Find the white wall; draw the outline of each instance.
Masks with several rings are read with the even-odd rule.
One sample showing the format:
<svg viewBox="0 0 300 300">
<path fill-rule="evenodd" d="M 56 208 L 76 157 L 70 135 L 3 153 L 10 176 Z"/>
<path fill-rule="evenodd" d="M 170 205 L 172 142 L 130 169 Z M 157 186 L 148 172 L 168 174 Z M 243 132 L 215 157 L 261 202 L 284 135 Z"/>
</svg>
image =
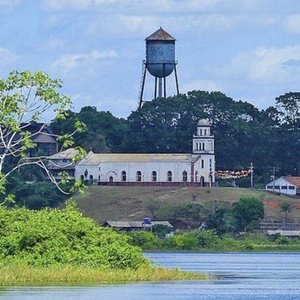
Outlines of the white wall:
<svg viewBox="0 0 300 300">
<path fill-rule="evenodd" d="M 109 176 L 113 177 L 114 182 L 118 182 L 122 181 L 121 174 L 122 170 L 126 172 L 126 182 L 136 182 L 137 175 L 137 171 L 141 171 L 142 177 L 142 182 L 152 182 L 152 171 L 157 171 L 157 182 L 168 182 L 168 171 L 172 171 L 172 182 L 183 182 L 183 171 L 187 171 L 187 182 L 191 182 L 191 162 L 183 161 L 162 161 L 158 162 L 104 162 L 97 165 L 81 165 L 83 164 L 76 165 L 75 177 L 78 178 L 85 173 L 85 170 L 89 170 L 86 179 L 90 179 L 90 175 L 92 175 L 94 180 L 98 180 L 100 174 L 100 182 L 109 182 Z M 213 155 L 202 155 L 201 158 L 196 161 L 194 165 L 194 177 L 196 172 L 198 172 L 198 182 L 200 181 L 200 177 L 204 176 L 204 182 L 210 182 L 209 176 L 212 175 L 214 180 L 214 173 L 215 163 Z M 202 168 L 202 160 L 204 160 L 204 168 Z M 211 160 L 211 171 L 210 168 L 210 158 Z M 197 156 L 193 156 L 194 160 Z"/>
<path fill-rule="evenodd" d="M 273 190 L 273 181 L 272 181 L 266 185 L 265 189 L 268 191 L 274 191 L 274 192 L 289 195 L 296 195 L 297 190 L 296 186 L 295 186 L 287 181 L 285 178 L 281 177 L 274 181 L 274 185 L 275 189 Z"/>
</svg>

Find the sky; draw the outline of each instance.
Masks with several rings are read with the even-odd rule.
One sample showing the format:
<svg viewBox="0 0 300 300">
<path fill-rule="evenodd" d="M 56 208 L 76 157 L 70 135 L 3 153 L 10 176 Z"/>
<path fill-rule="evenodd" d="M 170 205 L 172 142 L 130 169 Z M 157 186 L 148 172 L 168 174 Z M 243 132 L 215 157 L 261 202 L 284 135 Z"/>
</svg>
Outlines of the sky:
<svg viewBox="0 0 300 300">
<path fill-rule="evenodd" d="M 262 109 L 275 104 L 275 97 L 290 91 L 299 91 L 300 83 L 300 0 L 127 0 L 0 0 L 0 78 L 6 78 L 11 70 L 43 70 L 54 78 L 61 78 L 63 82 L 63 93 L 71 97 L 75 110 L 79 111 L 82 106 L 96 106 L 98 110 L 110 111 L 117 117 L 126 117 L 137 107 L 142 71 L 142 61 L 145 57 L 145 38 L 162 26 L 168 32 L 176 38 L 176 59 L 178 63 L 178 71 L 180 92 L 185 93 L 191 90 L 221 91 L 233 99 L 247 101 Z M 150 100 L 153 96 L 153 79 L 149 75 L 146 80 L 145 99 Z M 168 77 L 168 94 L 172 95 L 176 92 L 173 74 Z"/>
</svg>

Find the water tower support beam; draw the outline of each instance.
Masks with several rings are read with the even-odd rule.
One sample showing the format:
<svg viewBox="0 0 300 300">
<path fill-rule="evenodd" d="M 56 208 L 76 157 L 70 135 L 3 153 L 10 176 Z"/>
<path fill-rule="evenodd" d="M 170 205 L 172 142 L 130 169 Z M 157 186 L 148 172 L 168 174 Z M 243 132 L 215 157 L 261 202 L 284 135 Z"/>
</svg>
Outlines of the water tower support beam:
<svg viewBox="0 0 300 300">
<path fill-rule="evenodd" d="M 158 98 L 157 97 L 157 77 L 155 77 L 155 81 L 154 90 L 154 99 Z"/>
<path fill-rule="evenodd" d="M 143 62 L 142 76 L 142 80 L 140 90 L 139 104 L 138 107 L 140 108 L 142 107 L 143 97 L 145 83 L 146 75 L 146 67 L 144 63 Z"/>
<path fill-rule="evenodd" d="M 159 87 L 157 88 L 159 88 L 158 93 L 158 97 L 161 98 L 162 98 L 162 78 L 159 78 L 158 82 L 159 80 L 159 85 L 158 83 Z"/>
<path fill-rule="evenodd" d="M 179 88 L 178 79 L 177 72 L 176 63 L 174 69 L 175 78 L 177 93 L 178 96 L 179 94 Z"/>
<path fill-rule="evenodd" d="M 166 100 L 166 77 L 164 77 L 164 97 Z"/>
</svg>

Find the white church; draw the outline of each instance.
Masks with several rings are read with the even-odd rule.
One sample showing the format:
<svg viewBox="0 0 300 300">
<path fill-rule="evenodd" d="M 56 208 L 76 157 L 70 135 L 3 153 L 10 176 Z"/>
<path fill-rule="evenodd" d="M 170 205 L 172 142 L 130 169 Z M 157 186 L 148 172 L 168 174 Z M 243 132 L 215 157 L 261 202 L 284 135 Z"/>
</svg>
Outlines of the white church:
<svg viewBox="0 0 300 300">
<path fill-rule="evenodd" d="M 211 125 L 208 119 L 200 119 L 197 125 L 197 133 L 193 137 L 193 146 L 192 153 L 183 154 L 181 153 L 173 153 L 159 154 L 153 153 L 149 154 L 139 153 L 97 153 L 89 152 L 85 158 L 76 164 L 75 169 L 75 179 L 81 179 L 92 184 L 105 185 L 147 185 L 184 186 L 195 185 L 211 187 L 215 185 L 215 165 L 214 142 L 214 137 L 211 131 Z"/>
</svg>

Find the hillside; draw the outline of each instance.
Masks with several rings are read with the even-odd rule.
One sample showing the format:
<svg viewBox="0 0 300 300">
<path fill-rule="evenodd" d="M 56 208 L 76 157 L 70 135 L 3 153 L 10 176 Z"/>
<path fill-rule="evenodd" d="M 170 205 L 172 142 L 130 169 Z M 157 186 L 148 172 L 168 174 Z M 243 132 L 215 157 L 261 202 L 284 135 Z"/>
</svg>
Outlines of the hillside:
<svg viewBox="0 0 300 300">
<path fill-rule="evenodd" d="M 283 201 L 288 201 L 294 206 L 289 216 L 289 220 L 294 221 L 296 217 L 300 221 L 300 200 L 290 198 L 283 196 L 274 195 L 263 191 L 240 188 L 225 188 L 175 187 L 123 187 L 101 186 L 90 186 L 86 189 L 84 194 L 77 195 L 72 198 L 77 202 L 79 208 L 83 211 L 85 215 L 93 218 L 100 224 L 107 220 L 140 220 L 144 217 L 151 217 L 151 212 L 148 207 L 152 202 L 161 209 L 183 204 L 196 203 L 201 204 L 211 210 L 216 203 L 227 202 L 232 203 L 246 196 L 255 197 L 264 202 L 265 206 L 266 219 L 282 220 L 283 214 L 280 210 L 280 203 Z"/>
</svg>

